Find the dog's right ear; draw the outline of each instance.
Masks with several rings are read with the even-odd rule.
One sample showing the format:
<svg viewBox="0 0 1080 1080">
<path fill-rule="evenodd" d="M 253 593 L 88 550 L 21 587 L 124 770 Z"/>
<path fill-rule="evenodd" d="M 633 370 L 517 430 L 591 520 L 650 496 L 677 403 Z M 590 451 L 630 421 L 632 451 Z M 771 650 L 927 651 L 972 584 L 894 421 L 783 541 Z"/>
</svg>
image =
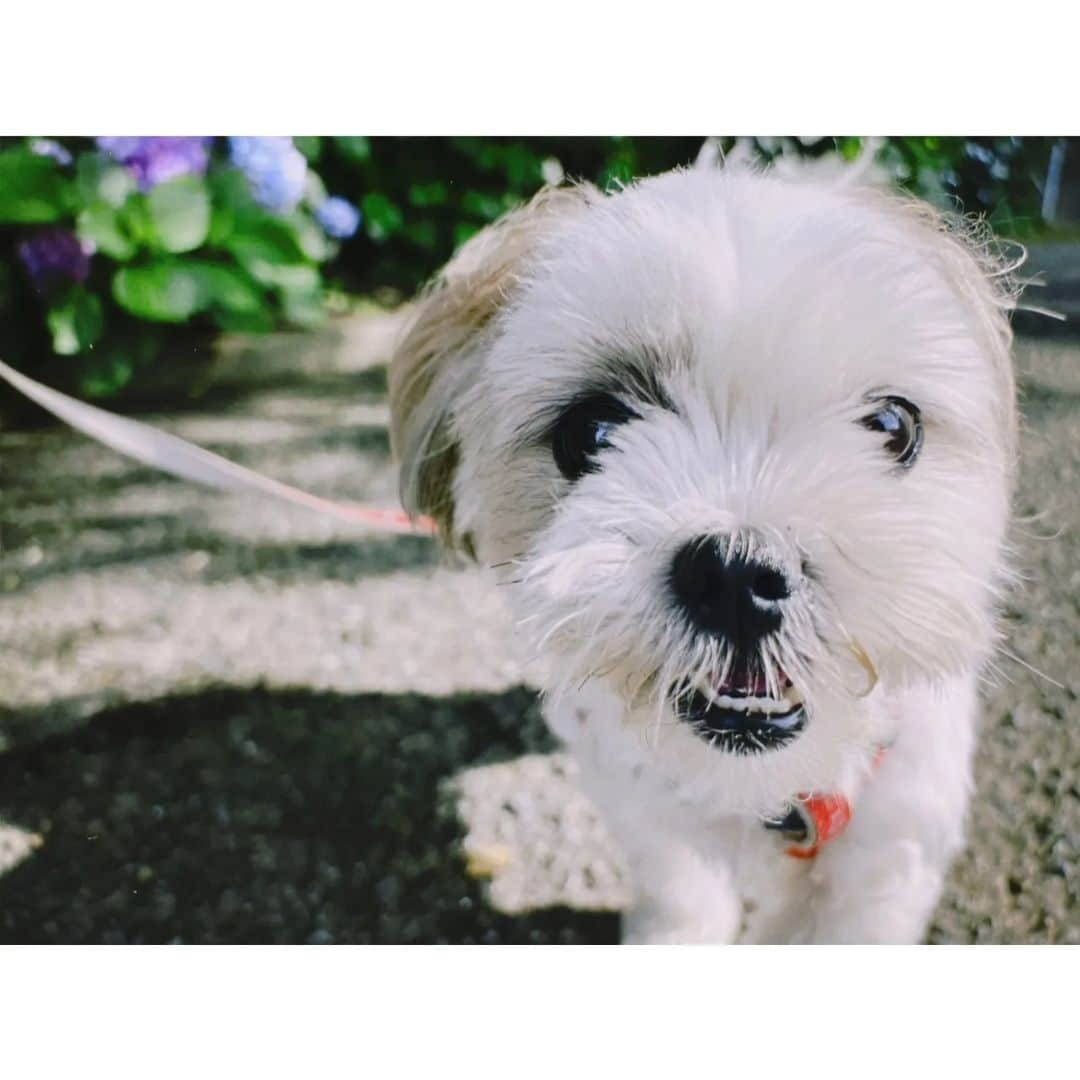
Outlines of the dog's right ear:
<svg viewBox="0 0 1080 1080">
<path fill-rule="evenodd" d="M 442 541 L 472 554 L 470 539 L 455 528 L 453 490 L 460 449 L 454 428 L 454 404 L 463 388 L 481 378 L 482 358 L 490 341 L 495 318 L 517 292 L 538 240 L 555 223 L 577 214 L 600 195 L 590 184 L 561 188 L 543 188 L 526 206 L 511 212 L 469 240 L 422 293 L 391 360 L 389 378 L 392 447 L 400 469 L 399 482 L 402 505 L 411 515 L 426 514 L 435 520 Z"/>
</svg>

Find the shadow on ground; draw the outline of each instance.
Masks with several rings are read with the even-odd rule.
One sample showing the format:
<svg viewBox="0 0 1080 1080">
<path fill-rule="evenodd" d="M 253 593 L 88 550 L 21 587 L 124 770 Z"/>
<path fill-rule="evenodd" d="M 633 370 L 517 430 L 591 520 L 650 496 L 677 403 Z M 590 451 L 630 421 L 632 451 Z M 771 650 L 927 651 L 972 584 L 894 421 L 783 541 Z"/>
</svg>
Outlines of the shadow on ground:
<svg viewBox="0 0 1080 1080">
<path fill-rule="evenodd" d="M 461 827 L 444 781 L 467 764 L 489 763 L 552 748 L 531 690 L 437 698 L 418 696 L 218 689 L 109 710 L 78 731 L 0 755 L 0 819 L 42 836 L 40 848 L 0 879 L 0 942 L 115 943 L 246 943 L 615 942 L 618 916 L 554 909 L 510 919 L 487 906 L 480 883 L 467 877 L 460 854 Z"/>
<path fill-rule="evenodd" d="M 435 567 L 441 563 L 438 549 L 430 536 L 407 535 L 314 543 L 248 542 L 223 532 L 205 529 L 175 514 L 106 517 L 73 515 L 65 522 L 52 526 L 38 522 L 24 535 L 48 553 L 33 567 L 14 567 L 0 584 L 0 593 L 13 594 L 30 588 L 40 582 L 77 572 L 97 571 L 142 565 L 150 560 L 201 552 L 214 556 L 200 576 L 203 581 L 218 583 L 253 576 L 276 582 L 327 581 L 354 582 L 360 578 Z M 64 536 L 80 535 L 84 545 L 78 548 L 62 544 Z M 101 539 L 101 550 L 87 550 L 93 540 Z M 24 537 L 11 530 L 21 541 Z"/>
</svg>

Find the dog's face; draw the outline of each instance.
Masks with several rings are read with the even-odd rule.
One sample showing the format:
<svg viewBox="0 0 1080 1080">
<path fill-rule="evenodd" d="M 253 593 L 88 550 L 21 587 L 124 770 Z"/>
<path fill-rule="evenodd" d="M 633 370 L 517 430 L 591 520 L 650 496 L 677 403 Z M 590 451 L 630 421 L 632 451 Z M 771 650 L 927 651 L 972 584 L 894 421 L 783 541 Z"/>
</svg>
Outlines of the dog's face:
<svg viewBox="0 0 1080 1080">
<path fill-rule="evenodd" d="M 753 174 L 692 171 L 651 179 L 608 198 L 587 190 L 550 196 L 466 250 L 425 302 L 391 372 L 396 426 L 407 505 L 438 514 L 448 532 L 501 574 L 523 630 L 548 661 L 552 692 L 599 679 L 662 753 L 699 754 L 731 775 L 784 760 L 784 784 L 802 782 L 833 750 L 868 738 L 875 689 L 943 679 L 980 664 L 991 642 L 1010 487 L 1015 420 L 1003 298 L 970 248 L 927 216 L 877 194 Z"/>
</svg>

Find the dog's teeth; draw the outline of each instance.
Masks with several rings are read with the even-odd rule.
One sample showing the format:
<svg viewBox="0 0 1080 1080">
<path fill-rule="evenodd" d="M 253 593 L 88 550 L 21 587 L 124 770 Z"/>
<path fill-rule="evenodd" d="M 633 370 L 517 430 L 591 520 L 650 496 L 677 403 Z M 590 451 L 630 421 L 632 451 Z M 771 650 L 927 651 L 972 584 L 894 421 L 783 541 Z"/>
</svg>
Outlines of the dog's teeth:
<svg viewBox="0 0 1080 1080">
<path fill-rule="evenodd" d="M 750 712 L 759 712 L 769 714 L 786 712 L 800 702 L 792 702 L 785 699 L 776 699 L 757 697 L 733 697 L 722 695 L 713 699 L 715 704 L 724 708 Z"/>
</svg>

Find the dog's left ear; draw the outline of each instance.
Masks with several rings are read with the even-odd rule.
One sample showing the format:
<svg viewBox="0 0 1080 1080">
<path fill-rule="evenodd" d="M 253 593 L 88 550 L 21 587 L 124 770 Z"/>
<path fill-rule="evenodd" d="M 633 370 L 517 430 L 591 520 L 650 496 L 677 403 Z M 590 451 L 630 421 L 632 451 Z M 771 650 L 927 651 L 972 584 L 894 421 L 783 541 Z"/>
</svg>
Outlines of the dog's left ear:
<svg viewBox="0 0 1080 1080">
<path fill-rule="evenodd" d="M 1026 259 L 1026 251 L 1020 244 L 1007 245 L 996 240 L 987 224 L 979 220 L 944 215 L 925 207 L 921 211 L 926 227 L 935 234 L 938 264 L 950 286 L 964 305 L 990 368 L 997 391 L 997 435 L 1005 454 L 1010 483 L 1014 482 L 1019 428 L 1016 385 L 1012 353 L 1013 335 L 1010 316 L 1020 307 L 1021 286 L 1015 274 Z"/>
<path fill-rule="evenodd" d="M 459 457 L 459 445 L 454 426 L 454 408 L 460 392 L 481 377 L 482 359 L 492 339 L 495 319 L 516 294 L 539 239 L 557 223 L 578 214 L 601 195 L 590 184 L 541 190 L 527 205 L 507 215 L 468 241 L 416 301 L 416 308 L 393 355 L 389 375 L 392 447 L 400 468 L 399 485 L 403 507 L 412 515 L 426 514 L 435 520 L 442 541 L 472 554 L 469 538 L 458 531 L 454 518 L 453 486 Z"/>
</svg>

